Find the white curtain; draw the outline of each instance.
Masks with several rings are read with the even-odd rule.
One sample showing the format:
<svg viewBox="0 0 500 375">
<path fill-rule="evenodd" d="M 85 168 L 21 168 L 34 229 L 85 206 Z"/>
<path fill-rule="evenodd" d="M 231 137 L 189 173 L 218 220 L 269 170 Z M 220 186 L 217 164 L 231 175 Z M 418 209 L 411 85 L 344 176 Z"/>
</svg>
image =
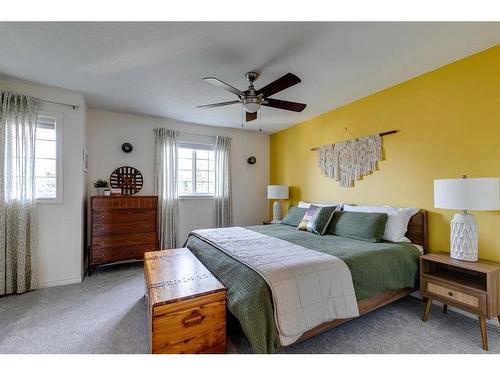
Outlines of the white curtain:
<svg viewBox="0 0 500 375">
<path fill-rule="evenodd" d="M 156 191 L 159 198 L 158 211 L 159 218 L 158 219 L 160 239 L 160 248 L 163 249 L 177 248 L 178 195 L 177 186 L 177 144 L 178 132 L 166 129 L 156 129 L 156 169 L 155 173 L 156 185 Z"/>
<path fill-rule="evenodd" d="M 35 153 L 36 125 L 39 101 L 32 97 L 4 92 L 0 92 L 0 295 L 14 293 L 21 293 L 36 288 L 37 224 L 37 216 L 35 192 Z"/>
<path fill-rule="evenodd" d="M 214 149 L 215 165 L 215 188 L 214 197 L 215 227 L 229 227 L 233 225 L 232 200 L 231 177 L 231 138 L 217 136 Z"/>
</svg>

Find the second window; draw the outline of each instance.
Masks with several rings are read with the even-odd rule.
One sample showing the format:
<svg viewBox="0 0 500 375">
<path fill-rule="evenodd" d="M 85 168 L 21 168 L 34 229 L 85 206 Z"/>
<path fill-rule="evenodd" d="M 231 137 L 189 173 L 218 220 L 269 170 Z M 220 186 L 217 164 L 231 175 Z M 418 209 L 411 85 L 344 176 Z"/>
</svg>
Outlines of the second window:
<svg viewBox="0 0 500 375">
<path fill-rule="evenodd" d="M 178 192 L 179 196 L 213 195 L 215 184 L 214 161 L 214 152 L 212 147 L 203 145 L 186 145 L 180 144 L 178 151 Z"/>
</svg>

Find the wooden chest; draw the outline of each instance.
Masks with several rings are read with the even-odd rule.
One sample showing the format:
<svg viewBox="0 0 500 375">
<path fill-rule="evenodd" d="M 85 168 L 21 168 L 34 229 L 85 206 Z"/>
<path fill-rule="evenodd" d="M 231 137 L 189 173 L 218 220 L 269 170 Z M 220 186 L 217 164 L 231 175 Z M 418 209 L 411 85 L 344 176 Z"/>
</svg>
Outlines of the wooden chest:
<svg viewBox="0 0 500 375">
<path fill-rule="evenodd" d="M 152 353 L 226 353 L 226 289 L 187 248 L 178 249 L 149 252 L 144 255 L 144 263 L 150 336 Z"/>
<path fill-rule="evenodd" d="M 91 243 L 89 255 L 89 273 L 99 265 L 125 260 L 142 259 L 146 251 L 158 250 L 157 210 L 158 198 L 154 196 L 93 196 L 91 200 Z"/>
</svg>

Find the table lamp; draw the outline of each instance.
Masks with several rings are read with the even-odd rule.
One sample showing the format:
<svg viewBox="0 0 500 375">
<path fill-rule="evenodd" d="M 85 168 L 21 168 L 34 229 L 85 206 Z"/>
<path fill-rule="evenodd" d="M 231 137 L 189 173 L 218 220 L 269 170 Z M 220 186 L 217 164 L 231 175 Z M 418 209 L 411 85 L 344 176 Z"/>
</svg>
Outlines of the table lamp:
<svg viewBox="0 0 500 375">
<path fill-rule="evenodd" d="M 288 186 L 284 185 L 268 185 L 267 192 L 267 198 L 270 200 L 275 200 L 273 207 L 273 216 L 272 223 L 281 223 L 281 215 L 282 211 L 280 199 L 289 199 L 289 190 Z"/>
<path fill-rule="evenodd" d="M 434 180 L 434 208 L 463 210 L 462 213 L 455 214 L 451 222 L 450 242 L 451 246 L 450 252 L 450 256 L 455 259 L 469 261 L 478 261 L 478 226 L 472 214 L 468 213 L 468 210 L 500 210 L 500 178 L 468 178 L 464 175 L 462 178 L 454 179 L 438 179 Z"/>
</svg>

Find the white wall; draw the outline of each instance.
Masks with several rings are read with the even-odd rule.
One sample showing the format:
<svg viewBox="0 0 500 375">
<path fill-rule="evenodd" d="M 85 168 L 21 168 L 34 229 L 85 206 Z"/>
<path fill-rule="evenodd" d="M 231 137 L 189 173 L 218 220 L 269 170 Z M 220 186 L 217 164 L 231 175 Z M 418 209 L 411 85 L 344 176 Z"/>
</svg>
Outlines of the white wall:
<svg viewBox="0 0 500 375">
<path fill-rule="evenodd" d="M 41 287 L 58 285 L 81 281 L 83 268 L 83 244 L 84 234 L 82 225 L 86 198 L 84 188 L 86 184 L 86 179 L 82 169 L 82 150 L 85 140 L 86 114 L 86 106 L 82 95 L 66 90 L 36 84 L 18 80 L 0 78 L 0 89 L 33 96 L 41 99 L 62 102 L 79 105 L 79 109 L 75 111 L 71 108 L 53 104 L 41 103 L 40 109 L 44 111 L 59 112 L 63 114 L 63 182 L 64 200 L 62 204 L 39 204 L 39 227 L 38 276 Z"/>
<path fill-rule="evenodd" d="M 269 136 L 258 132 L 227 128 L 195 125 L 172 120 L 89 109 L 87 118 L 89 166 L 88 179 L 88 193 L 94 195 L 93 181 L 98 178 L 108 179 L 114 169 L 123 165 L 130 165 L 140 170 L 144 178 L 144 185 L 139 195 L 154 195 L 154 165 L 155 143 L 154 129 L 163 127 L 202 135 L 219 135 L 232 137 L 232 158 L 234 225 L 250 225 L 261 224 L 262 220 L 268 219 L 268 202 L 266 198 L 266 189 L 269 179 Z M 213 201 L 209 198 L 181 199 L 179 210 L 179 245 L 182 245 L 191 229 L 213 227 Z M 130 142 L 134 148 L 133 153 L 127 154 L 120 149 L 123 142 Z M 246 159 L 253 154 L 258 162 L 254 165 L 247 164 Z"/>
</svg>

